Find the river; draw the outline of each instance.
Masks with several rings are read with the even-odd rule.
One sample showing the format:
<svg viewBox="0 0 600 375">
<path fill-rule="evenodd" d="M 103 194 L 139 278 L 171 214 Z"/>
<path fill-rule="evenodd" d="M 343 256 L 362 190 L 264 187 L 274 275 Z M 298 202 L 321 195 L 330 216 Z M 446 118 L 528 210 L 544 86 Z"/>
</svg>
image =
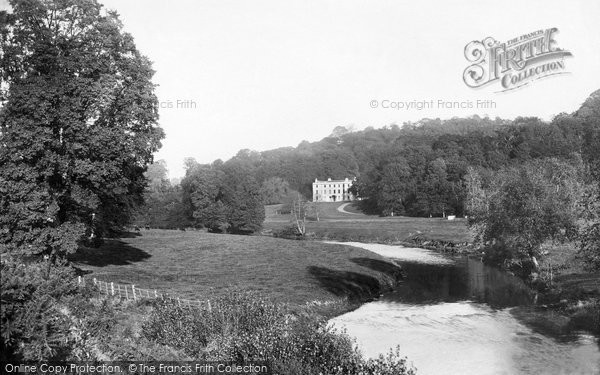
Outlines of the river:
<svg viewBox="0 0 600 375">
<path fill-rule="evenodd" d="M 364 304 L 356 310 L 330 320 L 337 328 L 345 328 L 350 335 L 356 337 L 358 346 L 366 356 L 375 357 L 398 345 L 401 351 L 416 368 L 418 374 L 600 374 L 600 346 L 597 338 L 582 332 L 556 333 L 539 323 L 547 319 L 540 310 L 533 305 L 533 294 L 521 280 L 499 270 L 485 266 L 477 259 L 466 257 L 449 257 L 429 250 L 377 244 L 343 243 L 369 250 L 390 258 L 402 266 L 406 277 L 394 292 L 384 295 L 376 301 Z"/>
</svg>

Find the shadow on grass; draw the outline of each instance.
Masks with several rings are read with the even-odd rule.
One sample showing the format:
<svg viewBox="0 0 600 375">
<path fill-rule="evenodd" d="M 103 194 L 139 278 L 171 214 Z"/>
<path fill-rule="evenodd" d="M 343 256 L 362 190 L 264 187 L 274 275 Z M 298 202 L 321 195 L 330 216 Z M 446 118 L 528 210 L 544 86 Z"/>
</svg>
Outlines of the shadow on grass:
<svg viewBox="0 0 600 375">
<path fill-rule="evenodd" d="M 397 280 L 403 279 L 403 275 L 401 267 L 395 264 L 390 262 L 377 259 L 369 258 L 353 258 L 349 259 L 356 264 L 385 274 Z"/>
<path fill-rule="evenodd" d="M 362 300 L 375 298 L 380 295 L 381 287 L 380 283 L 376 278 L 366 275 L 354 272 L 340 271 L 323 267 L 311 266 L 308 269 L 309 273 L 318 280 L 325 289 L 339 297 L 347 297 L 351 300 Z"/>
<path fill-rule="evenodd" d="M 117 236 L 120 238 L 134 238 L 142 236 L 142 234 L 138 231 L 125 231 L 117 233 Z"/>
<path fill-rule="evenodd" d="M 351 207 L 352 208 L 347 211 L 351 212 L 355 212 L 360 213 L 371 216 L 380 216 L 381 214 L 374 201 L 367 199 L 364 200 L 352 202 Z"/>
<path fill-rule="evenodd" d="M 79 248 L 77 252 L 69 256 L 69 261 L 85 265 L 97 267 L 102 267 L 112 265 L 126 265 L 144 260 L 150 258 L 150 254 L 140 249 L 131 246 L 122 241 L 113 239 L 107 239 L 104 244 L 97 248 L 93 248 L 83 247 Z"/>
</svg>

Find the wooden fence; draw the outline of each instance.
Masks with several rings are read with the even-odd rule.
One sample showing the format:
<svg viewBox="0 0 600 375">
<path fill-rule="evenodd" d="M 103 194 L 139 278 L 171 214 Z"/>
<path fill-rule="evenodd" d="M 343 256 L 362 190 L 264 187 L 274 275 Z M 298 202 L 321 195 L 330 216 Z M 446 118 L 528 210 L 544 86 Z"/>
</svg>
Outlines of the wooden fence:
<svg viewBox="0 0 600 375">
<path fill-rule="evenodd" d="M 92 278 L 93 283 L 101 293 L 123 299 L 136 301 L 143 299 L 163 299 L 179 305 L 180 306 L 188 307 L 205 308 L 211 311 L 211 304 L 209 300 L 204 301 L 185 299 L 167 294 L 158 292 L 156 289 L 147 289 L 139 288 L 132 284 L 130 285 L 126 285 L 98 280 L 94 278 Z M 79 284 L 86 284 L 86 279 L 80 276 L 78 278 Z"/>
</svg>

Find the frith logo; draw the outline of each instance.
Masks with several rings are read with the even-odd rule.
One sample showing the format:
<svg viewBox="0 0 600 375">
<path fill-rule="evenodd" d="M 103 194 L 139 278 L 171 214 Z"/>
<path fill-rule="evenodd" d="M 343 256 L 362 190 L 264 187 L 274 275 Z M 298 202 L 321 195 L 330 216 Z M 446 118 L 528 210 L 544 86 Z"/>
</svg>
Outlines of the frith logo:
<svg viewBox="0 0 600 375">
<path fill-rule="evenodd" d="M 572 56 L 571 52 L 558 47 L 554 37 L 558 31 L 557 27 L 544 30 L 540 30 L 515 38 L 503 43 L 496 41 L 492 36 L 479 41 L 473 41 L 466 45 L 464 52 L 466 59 L 473 64 L 466 68 L 463 74 L 463 80 L 469 87 L 478 88 L 496 82 L 500 82 L 502 92 L 518 88 L 538 79 L 554 75 L 566 73 L 564 58 Z"/>
</svg>

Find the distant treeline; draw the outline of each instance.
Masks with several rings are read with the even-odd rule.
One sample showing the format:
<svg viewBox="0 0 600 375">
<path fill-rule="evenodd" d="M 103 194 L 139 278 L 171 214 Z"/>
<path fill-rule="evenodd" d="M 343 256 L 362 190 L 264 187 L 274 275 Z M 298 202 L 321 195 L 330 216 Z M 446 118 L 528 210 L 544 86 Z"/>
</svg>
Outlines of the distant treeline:
<svg viewBox="0 0 600 375">
<path fill-rule="evenodd" d="M 157 195 L 147 194 L 149 208 L 170 219 L 153 220 L 152 225 L 166 227 L 207 223 L 205 212 L 217 211 L 222 219 L 222 208 L 215 207 L 219 201 L 226 206 L 234 201 L 256 206 L 259 198 L 265 203 L 281 203 L 292 194 L 298 192 L 310 200 L 313 179 L 357 177 L 355 192 L 362 200 L 364 211 L 383 215 L 438 216 L 445 214 L 464 215 L 467 192 L 466 176 L 470 167 L 483 174 L 542 158 L 572 159 L 577 154 L 594 174 L 600 158 L 600 90 L 592 94 L 577 111 L 571 114 L 561 113 L 549 122 L 533 117 L 519 117 L 513 120 L 482 118 L 477 116 L 444 120 L 436 119 L 424 119 L 418 122 L 387 126 L 380 129 L 369 127 L 361 131 L 353 131 L 341 126 L 336 127 L 331 135 L 317 142 L 311 143 L 304 141 L 296 147 L 287 147 L 261 152 L 242 150 L 234 157 L 226 162 L 217 161 L 211 165 L 200 165 L 191 159 L 186 161 L 187 173 L 180 186 L 166 186 L 166 167 L 162 176 L 150 176 L 151 186 L 156 185 L 156 177 L 165 181 L 166 201 L 176 212 L 160 207 L 151 208 Z M 201 179 L 203 184 L 201 194 L 195 187 Z M 220 170 L 227 175 L 229 169 L 231 176 L 223 180 Z M 243 184 L 236 188 L 231 184 Z"/>
</svg>

